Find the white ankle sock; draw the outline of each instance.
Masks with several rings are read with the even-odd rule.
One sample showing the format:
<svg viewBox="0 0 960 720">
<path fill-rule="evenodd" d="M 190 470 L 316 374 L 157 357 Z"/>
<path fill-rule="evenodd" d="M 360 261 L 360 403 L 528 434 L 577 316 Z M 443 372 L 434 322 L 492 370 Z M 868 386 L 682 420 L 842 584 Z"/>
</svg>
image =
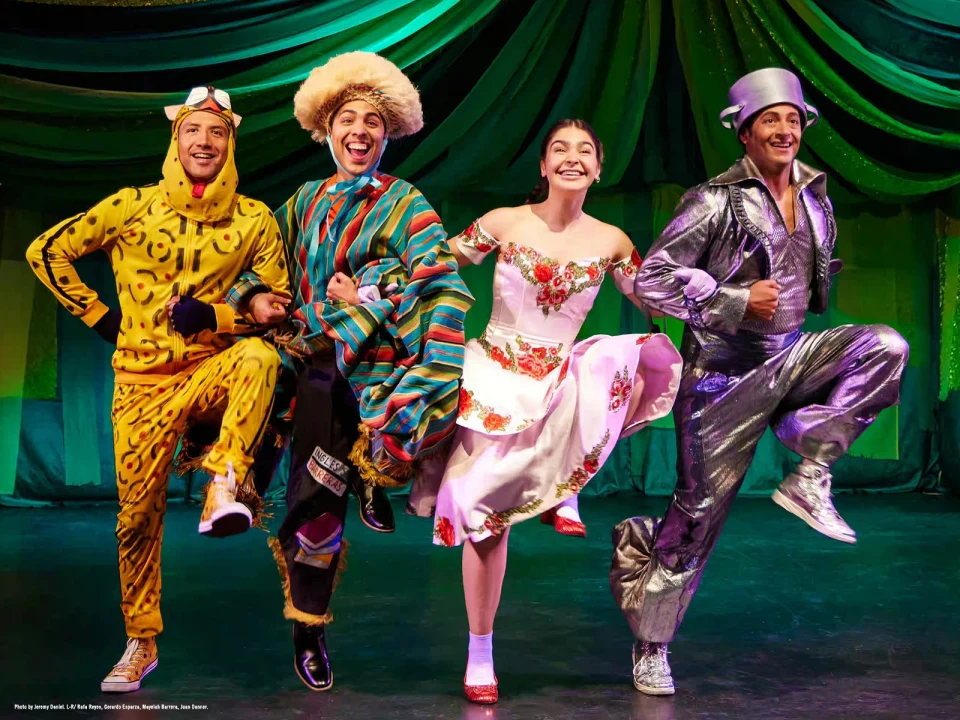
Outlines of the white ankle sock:
<svg viewBox="0 0 960 720">
<path fill-rule="evenodd" d="M 495 681 L 493 658 L 493 633 L 485 635 L 476 635 L 469 632 L 468 660 L 465 678 L 465 684 L 472 686 L 492 685 Z"/>
<path fill-rule="evenodd" d="M 577 496 L 569 498 L 557 506 L 557 515 L 575 522 L 582 522 L 578 512 L 578 500 Z"/>
</svg>

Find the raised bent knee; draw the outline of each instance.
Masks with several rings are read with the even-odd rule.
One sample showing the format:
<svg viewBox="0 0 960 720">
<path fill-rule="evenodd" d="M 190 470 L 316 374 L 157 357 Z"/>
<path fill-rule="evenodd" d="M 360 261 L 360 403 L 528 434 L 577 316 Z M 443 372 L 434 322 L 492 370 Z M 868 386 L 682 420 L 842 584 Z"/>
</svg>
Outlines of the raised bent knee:
<svg viewBox="0 0 960 720">
<path fill-rule="evenodd" d="M 882 353 L 887 356 L 890 360 L 899 361 L 906 365 L 909 355 L 909 346 L 906 340 L 894 329 L 886 325 L 871 325 L 869 328 L 870 332 Z"/>
<path fill-rule="evenodd" d="M 259 338 L 246 338 L 238 341 L 238 347 L 241 363 L 252 365 L 265 371 L 278 368 L 282 364 L 278 351 L 270 344 Z"/>
</svg>

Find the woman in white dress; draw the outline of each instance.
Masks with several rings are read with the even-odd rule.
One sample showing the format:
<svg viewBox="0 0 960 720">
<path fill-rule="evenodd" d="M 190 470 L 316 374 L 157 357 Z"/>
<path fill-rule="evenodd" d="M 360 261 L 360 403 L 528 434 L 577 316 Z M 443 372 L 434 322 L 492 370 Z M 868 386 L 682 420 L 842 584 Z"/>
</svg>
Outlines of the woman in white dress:
<svg viewBox="0 0 960 720">
<path fill-rule="evenodd" d="M 496 256 L 493 312 L 484 334 L 467 344 L 457 429 L 440 483 L 426 468 L 413 487 L 410 509 L 417 515 L 434 514 L 434 543 L 449 546 L 463 544 L 463 579 L 470 634 L 469 654 L 464 683 L 466 696 L 473 702 L 494 703 L 499 695 L 492 657 L 492 632 L 506 566 L 509 526 L 554 509 L 577 493 L 601 467 L 617 441 L 670 411 L 677 391 L 682 358 L 665 335 L 596 336 L 577 342 L 576 337 L 606 275 L 631 299 L 640 257 L 626 234 L 582 212 L 587 189 L 600 178 L 602 147 L 592 129 L 581 120 L 564 120 L 549 130 L 541 149 L 541 183 L 548 191 L 543 202 L 493 210 L 448 242 L 461 266 Z"/>
</svg>

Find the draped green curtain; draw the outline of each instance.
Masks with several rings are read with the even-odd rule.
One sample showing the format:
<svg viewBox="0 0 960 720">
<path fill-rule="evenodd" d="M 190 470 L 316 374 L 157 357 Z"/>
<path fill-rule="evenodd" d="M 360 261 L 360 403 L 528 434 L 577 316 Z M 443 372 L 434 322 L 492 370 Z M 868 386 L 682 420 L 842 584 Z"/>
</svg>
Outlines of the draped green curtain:
<svg viewBox="0 0 960 720">
<path fill-rule="evenodd" d="M 778 0 L 700 0 L 700 12 L 689 12 L 689 0 L 673 0 L 678 26 L 677 43 L 683 57 L 688 86 L 698 88 L 693 98 L 701 141 L 710 174 L 726 168 L 739 152 L 734 139 L 716 121 L 717 109 L 725 107 L 727 89 L 740 76 L 752 69 L 770 66 L 789 67 L 798 72 L 812 97 L 823 97 L 821 123 L 805 139 L 806 146 L 832 174 L 865 195 L 891 202 L 908 200 L 956 186 L 960 180 L 960 153 L 960 105 L 951 106 L 954 112 L 943 112 L 943 125 L 933 128 L 903 119 L 901 103 L 922 102 L 918 88 L 927 86 L 919 76 L 910 85 L 906 74 L 896 76 L 898 83 L 889 82 L 889 77 L 871 78 L 883 82 L 888 90 L 912 93 L 892 99 L 887 107 L 880 106 L 863 93 L 850 69 L 818 51 Z M 895 159 L 878 147 L 858 142 L 861 136 L 841 131 L 834 119 L 845 121 L 846 128 L 855 129 L 857 121 L 882 134 L 883 142 L 910 144 L 948 150 L 941 169 L 933 170 L 890 162 Z M 816 8 L 811 0 L 790 0 L 790 4 Z"/>
<path fill-rule="evenodd" d="M 900 11 L 901 15 L 891 17 L 893 21 L 898 22 L 904 20 L 904 15 L 911 16 L 931 22 L 960 28 L 960 4 L 954 0 L 886 0 L 886 3 Z"/>
<path fill-rule="evenodd" d="M 944 453 L 944 467 L 960 465 L 945 421 L 960 385 L 960 333 L 955 332 L 959 264 L 956 225 L 960 178 L 960 77 L 957 2 L 932 0 L 347 0 L 68 1 L 0 2 L 0 249 L 0 280 L 19 300 L 2 308 L 0 362 L 0 497 L 28 500 L 109 496 L 114 492 L 108 408 L 111 388 L 108 354 L 100 340 L 60 312 L 22 262 L 25 245 L 45 227 L 124 185 L 156 181 L 169 134 L 160 110 L 197 84 L 215 84 L 229 91 L 244 119 L 237 148 L 243 191 L 277 206 L 304 180 L 330 173 L 332 165 L 291 118 L 291 96 L 310 69 L 336 53 L 359 49 L 378 51 L 406 69 L 421 90 L 427 127 L 416 137 L 389 145 L 382 167 L 416 183 L 439 210 L 450 232 L 494 206 L 519 202 L 535 182 L 538 147 L 544 129 L 558 117 L 581 116 L 596 127 L 607 150 L 601 185 L 590 194 L 588 211 L 625 229 L 643 251 L 668 218 L 681 190 L 725 168 L 742 153 L 737 140 L 717 122 L 730 84 L 749 70 L 776 64 L 797 71 L 823 122 L 806 136 L 801 158 L 827 171 L 841 232 L 838 249 L 847 263 L 827 316 L 810 320 L 810 328 L 843 322 L 887 322 L 907 336 L 912 348 L 901 408 L 884 413 L 837 471 L 846 487 L 909 489 L 924 484 Z M 616 456 L 589 490 L 597 493 L 632 486 L 656 493 L 669 492 L 674 476 L 673 424 L 667 419 L 619 446 Z M 642 330 L 643 318 L 605 286 L 583 334 Z M 746 489 L 764 491 L 791 460 L 769 436 L 764 441 Z M 465 275 L 479 302 L 467 318 L 469 335 L 483 329 L 490 307 L 491 267 L 466 269 Z M 82 261 L 82 274 L 109 296 L 111 284 L 102 260 Z M 677 338 L 680 324 L 667 323 L 667 332 Z"/>
</svg>

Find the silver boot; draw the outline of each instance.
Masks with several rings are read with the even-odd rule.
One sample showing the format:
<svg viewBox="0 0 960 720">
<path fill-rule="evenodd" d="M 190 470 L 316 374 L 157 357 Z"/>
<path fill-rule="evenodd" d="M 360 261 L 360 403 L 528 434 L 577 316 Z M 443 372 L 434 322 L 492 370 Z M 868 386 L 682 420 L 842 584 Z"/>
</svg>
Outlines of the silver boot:
<svg viewBox="0 0 960 720">
<path fill-rule="evenodd" d="M 667 643 L 656 643 L 637 640 L 633 647 L 633 680 L 635 688 L 640 692 L 650 695 L 673 695 L 675 690 L 670 667 L 667 657 Z"/>
<path fill-rule="evenodd" d="M 856 534 L 837 512 L 832 503 L 830 490 L 832 476 L 826 468 L 804 459 L 797 467 L 783 482 L 778 490 L 772 496 L 773 501 L 789 512 L 803 520 L 814 529 L 828 537 L 849 544 L 856 543 Z"/>
</svg>

